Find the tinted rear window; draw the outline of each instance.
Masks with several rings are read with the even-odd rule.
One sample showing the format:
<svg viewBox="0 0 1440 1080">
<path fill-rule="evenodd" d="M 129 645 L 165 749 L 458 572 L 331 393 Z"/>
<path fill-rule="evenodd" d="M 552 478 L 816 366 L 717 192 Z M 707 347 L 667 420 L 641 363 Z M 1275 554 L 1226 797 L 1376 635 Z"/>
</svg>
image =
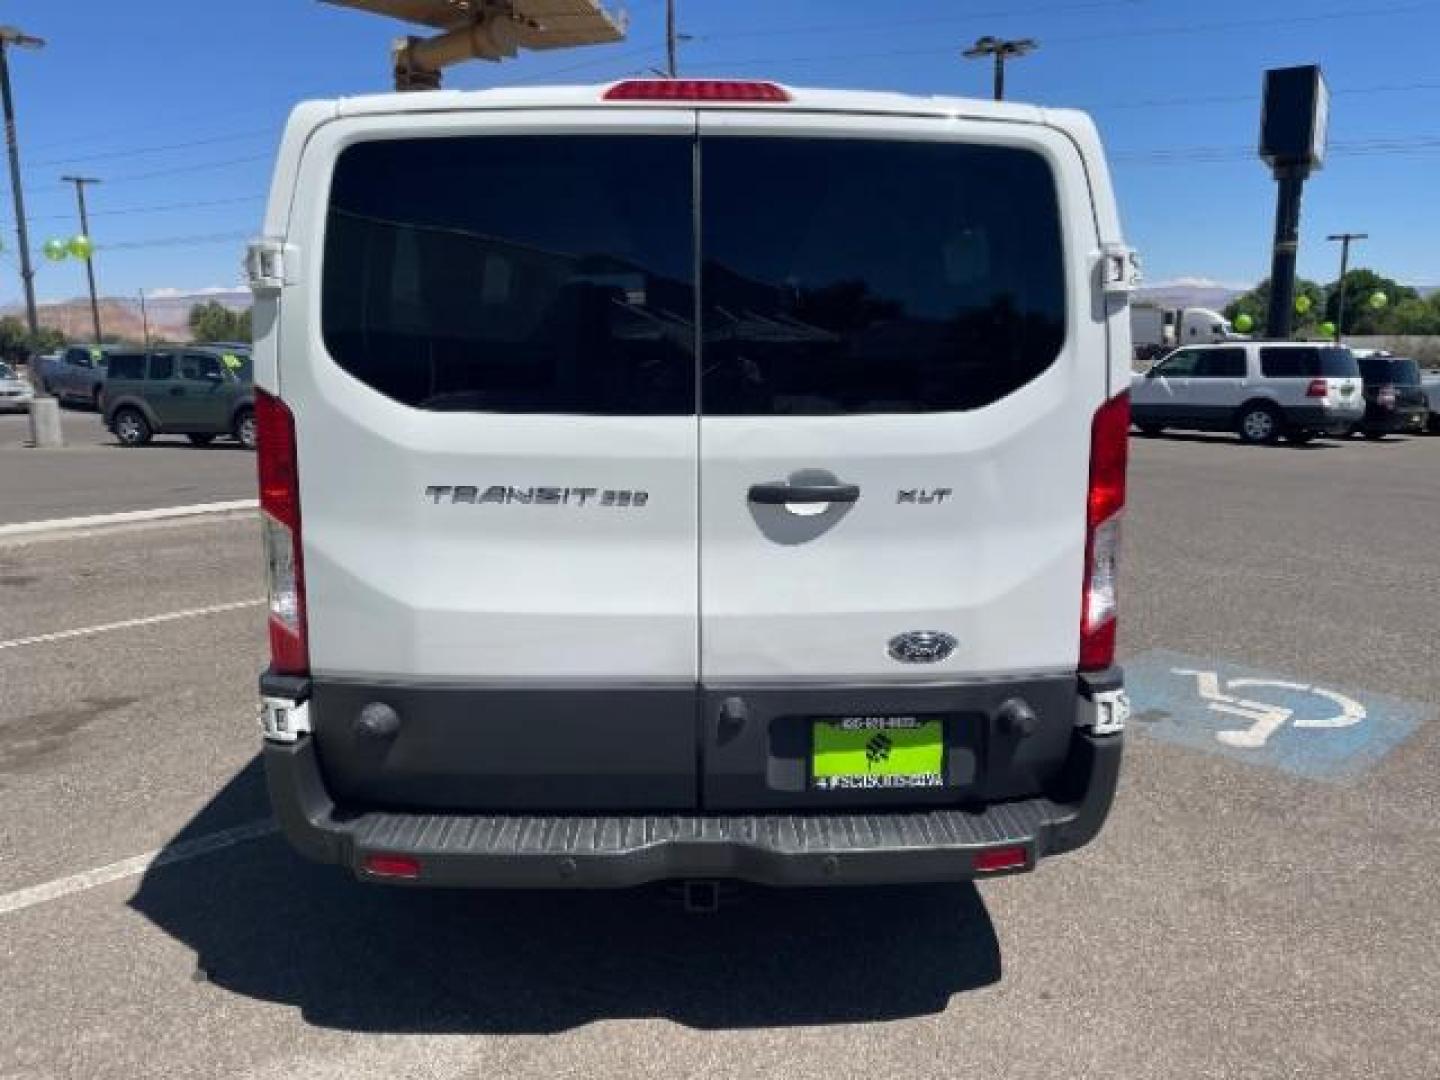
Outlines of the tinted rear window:
<svg viewBox="0 0 1440 1080">
<path fill-rule="evenodd" d="M 567 135 L 542 137 L 484 137 L 361 143 L 344 150 L 335 165 L 326 235 L 321 325 L 326 347 L 342 369 L 395 400 L 423 409 L 608 414 L 689 414 L 695 409 L 692 171 L 693 139 L 687 137 Z"/>
<path fill-rule="evenodd" d="M 1065 279 L 1060 221 L 1052 171 L 1038 153 L 954 143 L 715 137 L 702 142 L 703 408 L 707 414 L 819 414 L 964 410 L 989 404 L 1031 381 L 1054 362 L 1065 338 Z"/>
<path fill-rule="evenodd" d="M 1317 346 L 1313 347 L 1261 347 L 1260 353 L 1262 375 L 1271 378 L 1359 377 L 1360 370 L 1355 358 L 1348 348 Z"/>
<path fill-rule="evenodd" d="M 110 355 L 107 370 L 107 377 L 112 380 L 143 379 L 145 375 L 145 355 L 141 353 L 115 353 Z"/>
<path fill-rule="evenodd" d="M 1412 359 L 1389 357 L 1370 356 L 1359 359 L 1359 365 L 1365 382 L 1376 384 L 1387 384 L 1413 386 L 1420 384 L 1420 371 L 1417 363 Z"/>
<path fill-rule="evenodd" d="M 1246 374 L 1246 351 L 1242 348 L 1212 348 L 1200 350 L 1201 358 L 1195 375 L 1199 377 L 1218 378 L 1244 378 Z"/>
</svg>

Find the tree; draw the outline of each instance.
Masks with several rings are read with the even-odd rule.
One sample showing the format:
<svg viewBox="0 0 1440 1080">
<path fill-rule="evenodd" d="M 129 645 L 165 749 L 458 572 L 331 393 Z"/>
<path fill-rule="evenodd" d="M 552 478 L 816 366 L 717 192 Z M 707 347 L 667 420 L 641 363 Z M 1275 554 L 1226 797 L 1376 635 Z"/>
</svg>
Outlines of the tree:
<svg viewBox="0 0 1440 1080">
<path fill-rule="evenodd" d="M 62 332 L 51 327 L 41 327 L 37 333 L 32 335 L 22 321 L 16 317 L 0 317 L 0 357 L 9 362 L 27 361 L 30 357 L 56 351 L 64 346 L 68 340 Z"/>
<path fill-rule="evenodd" d="M 251 317 L 249 311 L 233 311 L 217 301 L 209 301 L 191 306 L 187 320 L 193 339 L 197 342 L 251 341 Z"/>
<path fill-rule="evenodd" d="M 1253 322 L 1252 334 L 1262 338 L 1268 331 L 1268 314 L 1271 286 L 1268 277 L 1250 291 L 1241 295 L 1226 306 L 1223 313 L 1232 323 L 1241 312 L 1249 315 Z M 1309 300 L 1309 308 L 1303 314 L 1297 311 L 1294 316 L 1293 326 L 1295 331 L 1303 336 L 1313 336 L 1324 309 L 1325 295 L 1321 285 L 1307 279 L 1297 279 L 1295 293 L 1297 300 L 1303 296 Z"/>
<path fill-rule="evenodd" d="M 1440 335 L 1440 307 L 1417 297 L 1404 298 L 1398 303 L 1391 305 L 1388 311 L 1382 313 L 1384 332 L 1399 335 Z"/>
<path fill-rule="evenodd" d="M 1365 267 L 1348 270 L 1345 276 L 1345 305 L 1344 324 L 1341 328 L 1342 335 L 1371 335 L 1391 332 L 1392 308 L 1407 300 L 1418 300 L 1420 295 L 1414 290 Z M 1325 319 L 1338 324 L 1340 284 L 1338 279 L 1327 287 Z M 1369 300 L 1377 292 L 1383 292 L 1387 296 L 1388 306 L 1380 309 L 1371 308 Z"/>
</svg>

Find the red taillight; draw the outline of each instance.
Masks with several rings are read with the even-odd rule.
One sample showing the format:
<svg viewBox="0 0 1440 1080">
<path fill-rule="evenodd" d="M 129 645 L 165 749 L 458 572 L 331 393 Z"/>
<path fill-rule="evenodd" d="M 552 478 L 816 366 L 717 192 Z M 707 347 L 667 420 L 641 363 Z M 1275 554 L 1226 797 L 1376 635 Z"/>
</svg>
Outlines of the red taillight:
<svg viewBox="0 0 1440 1080">
<path fill-rule="evenodd" d="M 366 855 L 362 861 L 362 869 L 371 876 L 414 880 L 419 877 L 421 869 L 420 860 L 412 856 L 400 854 L 377 853 Z"/>
<path fill-rule="evenodd" d="M 1306 391 L 1306 396 L 1314 398 L 1319 397 L 1326 397 L 1328 393 L 1328 383 L 1326 379 L 1322 378 L 1315 378 L 1310 381 Z"/>
<path fill-rule="evenodd" d="M 309 668 L 295 428 L 292 414 L 282 401 L 257 388 L 255 406 L 260 503 L 269 587 L 269 632 L 272 670 L 279 674 L 305 675 Z"/>
<path fill-rule="evenodd" d="M 977 872 L 994 872 L 1004 870 L 1024 868 L 1029 860 L 1024 846 L 1007 846 L 980 851 L 973 856 L 972 867 Z"/>
<path fill-rule="evenodd" d="M 789 94 L 781 87 L 771 82 L 755 81 L 701 79 L 656 79 L 652 80 L 627 80 L 614 84 L 605 91 L 603 100 L 616 101 L 720 101 L 785 102 L 790 100 Z"/>
<path fill-rule="evenodd" d="M 1103 404 L 1093 418 L 1087 508 L 1085 567 L 1082 598 L 1079 669 L 1083 671 L 1100 671 L 1113 665 L 1118 621 L 1117 582 L 1120 518 L 1124 505 L 1130 419 L 1129 393 L 1123 393 Z"/>
</svg>

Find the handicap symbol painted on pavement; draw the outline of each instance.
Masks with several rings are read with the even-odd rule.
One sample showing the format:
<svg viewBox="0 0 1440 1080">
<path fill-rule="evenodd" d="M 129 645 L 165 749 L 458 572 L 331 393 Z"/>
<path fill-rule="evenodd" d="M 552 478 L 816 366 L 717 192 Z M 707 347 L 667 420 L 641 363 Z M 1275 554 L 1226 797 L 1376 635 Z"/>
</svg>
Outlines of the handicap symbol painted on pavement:
<svg viewBox="0 0 1440 1080">
<path fill-rule="evenodd" d="M 1123 664 L 1133 709 L 1132 729 L 1166 740 L 1310 778 L 1331 780 L 1351 777 L 1375 765 L 1436 711 L 1431 705 L 1380 694 L 1312 682 L 1229 663 L 1158 650 L 1129 659 Z"/>
</svg>

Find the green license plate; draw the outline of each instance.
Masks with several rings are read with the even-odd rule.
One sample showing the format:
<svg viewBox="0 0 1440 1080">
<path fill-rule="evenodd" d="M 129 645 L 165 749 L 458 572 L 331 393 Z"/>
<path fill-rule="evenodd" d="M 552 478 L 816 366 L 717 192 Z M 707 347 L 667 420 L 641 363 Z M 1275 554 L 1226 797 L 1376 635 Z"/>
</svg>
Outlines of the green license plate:
<svg viewBox="0 0 1440 1080">
<path fill-rule="evenodd" d="M 934 788 L 943 786 L 944 733 L 942 720 L 911 717 L 847 717 L 813 721 L 811 770 L 812 786 L 818 790 Z"/>
</svg>

